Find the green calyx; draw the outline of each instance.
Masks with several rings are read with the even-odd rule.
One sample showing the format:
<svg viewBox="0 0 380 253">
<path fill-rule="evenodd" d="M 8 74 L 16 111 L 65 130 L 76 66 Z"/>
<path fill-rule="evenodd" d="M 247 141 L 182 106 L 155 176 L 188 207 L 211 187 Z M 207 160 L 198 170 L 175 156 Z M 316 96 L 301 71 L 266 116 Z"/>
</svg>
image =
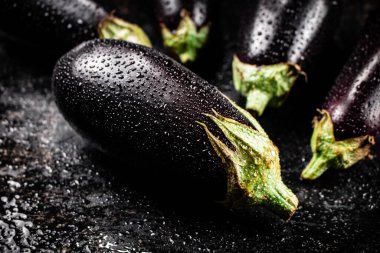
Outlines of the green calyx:
<svg viewBox="0 0 380 253">
<path fill-rule="evenodd" d="M 313 180 L 319 177 L 330 167 L 338 169 L 346 169 L 363 159 L 370 156 L 371 147 L 375 144 L 374 137 L 368 135 L 337 141 L 334 135 L 334 127 L 329 111 L 323 110 L 320 112 L 322 116 L 319 120 L 315 117 L 314 122 L 314 129 L 311 141 L 311 148 L 313 153 L 313 157 L 307 166 L 303 171 L 301 175 L 303 179 Z"/>
<path fill-rule="evenodd" d="M 280 107 L 285 100 L 298 77 L 304 74 L 298 65 L 287 63 L 282 63 L 271 65 L 258 66 L 244 63 L 235 55 L 232 63 L 233 77 L 235 89 L 247 98 L 246 109 L 254 110 L 261 116 L 267 105 L 274 107 Z"/>
<path fill-rule="evenodd" d="M 98 33 L 100 38 L 120 40 L 123 40 L 137 44 L 143 45 L 148 47 L 152 47 L 151 41 L 145 33 L 139 26 L 125 21 L 121 19 L 117 18 L 113 16 L 106 16 L 100 23 L 98 29 Z"/>
<path fill-rule="evenodd" d="M 168 48 L 174 52 L 182 63 L 192 62 L 196 60 L 198 50 L 202 48 L 206 42 L 208 37 L 209 31 L 209 25 L 206 25 L 198 29 L 186 10 L 181 10 L 181 16 L 182 18 L 176 30 L 172 32 L 167 28 L 165 24 L 161 23 L 161 30 L 164 46 Z"/>
<path fill-rule="evenodd" d="M 214 135 L 204 123 L 198 122 L 204 128 L 209 139 L 215 151 L 222 161 L 226 169 L 228 181 L 226 198 L 224 204 L 233 208 L 250 208 L 257 205 L 266 207 L 283 218 L 288 219 L 293 215 L 297 208 L 298 204 L 298 199 L 288 187 L 282 182 L 278 149 L 272 142 L 256 120 L 246 111 L 236 105 L 232 102 L 247 118 L 255 128 L 250 127 L 234 120 L 223 116 L 214 111 L 214 115 L 206 114 L 221 130 L 226 138 L 231 143 L 235 150 L 231 149 Z"/>
</svg>

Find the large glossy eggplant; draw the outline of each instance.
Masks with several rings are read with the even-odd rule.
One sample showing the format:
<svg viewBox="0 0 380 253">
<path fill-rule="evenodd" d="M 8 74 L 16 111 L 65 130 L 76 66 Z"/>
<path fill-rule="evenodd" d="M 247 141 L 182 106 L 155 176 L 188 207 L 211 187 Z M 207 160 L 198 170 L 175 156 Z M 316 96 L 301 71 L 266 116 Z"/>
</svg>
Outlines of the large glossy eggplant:
<svg viewBox="0 0 380 253">
<path fill-rule="evenodd" d="M 274 107 L 281 106 L 296 81 L 300 76 L 304 76 L 312 66 L 313 61 L 325 46 L 331 37 L 339 19 L 340 7 L 339 1 L 327 0 L 260 0 L 249 2 L 247 9 L 247 13 L 241 17 L 241 26 L 237 49 L 232 65 L 235 89 L 247 97 L 246 108 L 256 111 L 260 116 L 268 105 Z"/>
<path fill-rule="evenodd" d="M 377 12 L 368 21 L 367 26 L 357 47 L 344 67 L 337 79 L 320 111 L 321 116 L 314 118 L 314 131 L 311 140 L 311 145 L 313 153 L 312 159 L 308 165 L 302 173 L 302 178 L 309 179 L 315 179 L 322 175 L 330 167 L 341 169 L 348 168 L 359 161 L 369 156 L 371 148 L 380 135 L 380 17 Z"/>
<path fill-rule="evenodd" d="M 164 46 L 172 50 L 177 56 L 182 63 L 192 62 L 196 60 L 199 49 L 202 49 L 206 42 L 208 37 L 210 26 L 209 14 L 210 10 L 210 0 L 156 0 L 156 8 L 157 15 L 160 25 Z"/>
<path fill-rule="evenodd" d="M 141 28 L 134 24 L 129 23 L 110 14 L 91 0 L 0 0 L 0 31 L 9 37 L 26 42 L 26 43 L 52 49 L 66 51 L 70 49 L 84 41 L 96 38 L 107 38 L 127 40 L 131 42 L 138 43 L 147 46 L 151 46 L 150 40 Z"/>
<path fill-rule="evenodd" d="M 136 154 L 141 159 L 153 161 L 154 169 L 166 170 L 172 168 L 185 175 L 188 180 L 194 180 L 194 185 L 207 185 L 207 194 L 224 199 L 226 204 L 233 207 L 249 207 L 262 204 L 283 217 L 288 218 L 295 212 L 298 202 L 297 198 L 284 184 L 281 179 L 278 150 L 256 120 L 247 112 L 236 105 L 214 87 L 178 63 L 152 49 L 123 41 L 105 40 L 94 40 L 80 45 L 60 59 L 55 68 L 53 79 L 53 89 L 58 107 L 66 119 L 71 123 L 73 127 L 108 153 L 123 159 L 136 159 Z"/>
</svg>

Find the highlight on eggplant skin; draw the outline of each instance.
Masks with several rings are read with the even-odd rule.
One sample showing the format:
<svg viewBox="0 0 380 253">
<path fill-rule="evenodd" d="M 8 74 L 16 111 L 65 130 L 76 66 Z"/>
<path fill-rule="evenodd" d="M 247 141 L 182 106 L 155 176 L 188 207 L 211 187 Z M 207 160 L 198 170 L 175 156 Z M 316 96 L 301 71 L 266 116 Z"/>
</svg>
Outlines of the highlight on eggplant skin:
<svg viewBox="0 0 380 253">
<path fill-rule="evenodd" d="M 250 1 L 246 9 L 246 14 L 241 17 L 240 34 L 237 39 L 238 44 L 232 63 L 233 76 L 235 89 L 247 98 L 246 108 L 255 111 L 258 115 L 262 114 L 267 106 L 278 107 L 282 105 L 297 80 L 302 76 L 306 80 L 308 71 L 313 67 L 312 63 L 330 40 L 338 23 L 341 6 L 340 1 L 322 0 L 309 0 L 305 1 L 295 0 L 286 1 L 276 0 Z"/>
<path fill-rule="evenodd" d="M 154 169 L 166 170 L 170 168 L 182 172 L 188 180 L 193 180 L 195 185 L 205 185 L 208 193 L 218 200 L 224 199 L 225 206 L 236 208 L 250 208 L 257 205 L 266 207 L 287 220 L 297 210 L 298 198 L 282 183 L 278 150 L 256 120 L 247 112 L 236 105 L 214 87 L 178 63 L 155 50 L 124 41 L 104 40 L 94 40 L 82 44 L 68 53 L 59 60 L 55 68 L 52 81 L 53 91 L 58 107 L 63 115 L 76 130 L 108 153 L 121 159 L 136 159 L 136 154 L 142 159 L 152 161 Z"/>
<path fill-rule="evenodd" d="M 151 47 L 151 43 L 148 37 L 140 27 L 134 24 L 127 22 L 108 13 L 101 7 L 91 0 L 35 0 L 31 1 L 19 0 L 6 1 L 0 1 L 0 31 L 7 36 L 24 42 L 29 44 L 46 48 L 68 50 L 84 41 L 96 38 L 104 38 L 121 39 Z"/>
<path fill-rule="evenodd" d="M 207 41 L 211 24 L 209 19 L 210 5 L 210 0 L 156 0 L 156 7 L 157 17 L 160 24 L 161 33 L 164 46 L 170 49 L 178 58 L 183 63 L 187 63 L 194 62 L 198 55 L 199 51 L 203 48 Z"/>
<path fill-rule="evenodd" d="M 367 22 L 366 28 L 355 50 L 341 72 L 324 103 L 322 112 L 320 117 L 315 118 L 314 130 L 311 142 L 313 154 L 313 158 L 302 173 L 301 178 L 312 180 L 317 178 L 323 174 L 328 168 L 347 169 L 359 161 L 371 156 L 371 149 L 380 135 L 380 24 L 380 18 L 377 13 L 374 13 Z"/>
</svg>

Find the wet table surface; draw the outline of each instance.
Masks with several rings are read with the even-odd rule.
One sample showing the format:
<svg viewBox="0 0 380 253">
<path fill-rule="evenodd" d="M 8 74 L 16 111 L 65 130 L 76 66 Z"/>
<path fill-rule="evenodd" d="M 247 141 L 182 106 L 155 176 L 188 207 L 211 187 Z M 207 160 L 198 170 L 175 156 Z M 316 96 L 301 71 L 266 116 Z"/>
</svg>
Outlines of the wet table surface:
<svg viewBox="0 0 380 253">
<path fill-rule="evenodd" d="M 159 251 L 214 252 L 249 251 L 253 252 L 292 251 L 324 252 L 341 251 L 375 251 L 380 249 L 380 169 L 378 157 L 363 162 L 346 171 L 329 171 L 319 180 L 311 183 L 299 180 L 300 173 L 310 157 L 309 139 L 311 132 L 311 120 L 329 85 L 322 86 L 319 82 L 331 83 L 339 67 L 324 66 L 325 75 L 315 74 L 314 80 L 306 87 L 298 87 L 281 110 L 269 110 L 260 120 L 281 152 L 282 174 L 284 180 L 300 199 L 300 208 L 291 220 L 286 222 L 259 208 L 249 213 L 237 213 L 226 210 L 216 204 L 194 198 L 183 199 L 180 193 L 172 193 L 167 189 L 160 189 L 160 179 L 140 182 L 138 176 L 118 171 L 138 170 L 138 165 L 122 164 L 100 153 L 73 131 L 59 113 L 50 92 L 51 62 L 28 48 L 4 39 L 0 40 L 0 252 L 155 252 Z M 199 72 L 207 79 L 225 89 L 231 85 L 229 68 L 231 37 L 223 37 L 225 56 L 221 57 L 215 73 Z M 341 56 L 334 64 L 345 61 L 344 48 Z"/>
</svg>

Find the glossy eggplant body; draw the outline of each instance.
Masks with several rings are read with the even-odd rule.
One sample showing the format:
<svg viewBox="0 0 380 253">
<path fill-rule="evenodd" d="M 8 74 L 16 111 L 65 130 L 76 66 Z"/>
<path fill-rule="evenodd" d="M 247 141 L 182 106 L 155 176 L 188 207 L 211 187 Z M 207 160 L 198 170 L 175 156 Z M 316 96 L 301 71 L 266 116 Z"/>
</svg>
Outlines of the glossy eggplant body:
<svg viewBox="0 0 380 253">
<path fill-rule="evenodd" d="M 235 87 L 252 102 L 247 100 L 247 108 L 256 110 L 260 115 L 267 104 L 275 107 L 281 105 L 294 83 L 300 75 L 307 73 L 316 57 L 326 45 L 333 33 L 339 19 L 340 7 L 339 1 L 321 0 L 291 0 L 287 1 L 273 0 L 260 0 L 258 1 L 250 1 L 246 14 L 242 16 L 241 26 L 236 53 L 233 65 Z M 265 94 L 250 97 L 250 93 L 255 92 L 255 89 L 267 94 L 267 98 L 263 101 Z"/>
<path fill-rule="evenodd" d="M 197 56 L 197 51 L 201 49 L 206 42 L 208 36 L 210 23 L 209 17 L 210 13 L 210 5 L 209 0 L 156 0 L 156 10 L 161 29 L 164 45 L 172 50 L 183 63 L 194 61 Z"/>
<path fill-rule="evenodd" d="M 338 1 L 320 0 L 310 0 L 306 1 L 294 0 L 287 1 L 267 0 L 253 1 L 246 15 L 242 19 L 241 30 L 238 42 L 238 47 L 236 54 L 242 62 L 258 65 L 270 65 L 280 63 L 290 63 L 299 65 L 303 70 L 307 70 L 308 65 L 311 63 L 314 55 L 319 53 L 329 37 L 336 23 L 338 10 Z"/>
<path fill-rule="evenodd" d="M 279 169 L 278 151 L 257 122 L 243 110 L 231 102 L 215 88 L 176 62 L 154 50 L 123 41 L 95 40 L 81 45 L 70 52 L 57 63 L 53 79 L 53 89 L 58 107 L 69 122 L 82 134 L 93 141 L 110 154 L 126 159 L 133 159 L 136 153 L 147 159 L 154 161 L 155 169 L 163 169 L 174 168 L 185 174 L 190 179 L 208 186 L 208 193 L 217 198 L 227 197 L 230 201 L 235 202 L 239 199 L 249 205 L 255 203 L 270 207 L 274 211 L 284 216 L 289 216 L 294 212 L 297 205 L 297 199 L 281 181 Z M 241 189 L 230 180 L 234 170 L 225 169 L 236 162 L 232 158 L 240 160 L 239 164 L 250 164 L 260 173 L 260 166 L 265 167 L 262 173 L 274 173 L 268 181 L 273 186 L 261 187 L 270 193 L 273 189 L 283 197 L 267 197 L 268 202 L 263 200 L 257 201 L 247 200 Z M 237 134 L 246 148 L 257 151 L 255 159 L 247 154 L 241 154 Z M 253 187 L 261 182 L 258 177 L 251 177 L 242 172 Z M 255 145 L 245 142 L 253 138 L 257 138 Z M 261 161 L 262 165 L 252 165 L 257 161 Z M 254 123 L 255 129 L 248 127 Z M 235 147 L 235 152 L 229 149 Z M 230 157 L 225 157 L 226 151 Z"/>
<path fill-rule="evenodd" d="M 330 114 L 335 128 L 334 132 L 337 139 L 344 139 L 368 134 L 377 137 L 380 135 L 380 31 L 380 17 L 373 17 L 357 48 L 341 72 L 330 92 L 323 106 Z"/>
<path fill-rule="evenodd" d="M 103 8 L 99 6 L 91 0 L 34 0 L 30 1 L 18 0 L 4 0 L 0 2 L 0 31 L 15 39 L 21 40 L 27 43 L 47 48 L 68 50 L 84 41 L 107 36 L 104 32 L 119 31 L 126 31 L 126 27 L 123 27 L 122 20 L 116 18 L 107 13 Z M 142 38 L 141 43 L 149 46 L 150 42 L 147 38 Z M 131 33 L 136 28 L 131 24 L 127 23 Z M 106 26 L 109 30 L 102 30 Z"/>
<path fill-rule="evenodd" d="M 346 64 L 329 93 L 323 106 L 322 117 L 316 120 L 316 124 L 314 127 L 314 140 L 321 139 L 315 146 L 323 146 L 325 142 L 326 136 L 333 137 L 333 141 L 329 140 L 331 147 L 337 146 L 337 143 L 346 144 L 347 148 L 339 150 L 341 151 L 335 155 L 347 156 L 347 161 L 336 164 L 330 165 L 331 167 L 346 168 L 369 155 L 370 148 L 374 143 L 374 138 L 378 139 L 380 135 L 380 32 L 380 18 L 377 13 L 370 17 L 363 35 L 357 47 Z M 311 173 L 314 179 L 314 173 L 320 174 L 321 169 L 317 166 L 307 169 L 304 177 L 308 178 Z M 325 149 L 324 153 L 331 152 Z M 326 125 L 329 125 L 328 132 Z"/>
</svg>

